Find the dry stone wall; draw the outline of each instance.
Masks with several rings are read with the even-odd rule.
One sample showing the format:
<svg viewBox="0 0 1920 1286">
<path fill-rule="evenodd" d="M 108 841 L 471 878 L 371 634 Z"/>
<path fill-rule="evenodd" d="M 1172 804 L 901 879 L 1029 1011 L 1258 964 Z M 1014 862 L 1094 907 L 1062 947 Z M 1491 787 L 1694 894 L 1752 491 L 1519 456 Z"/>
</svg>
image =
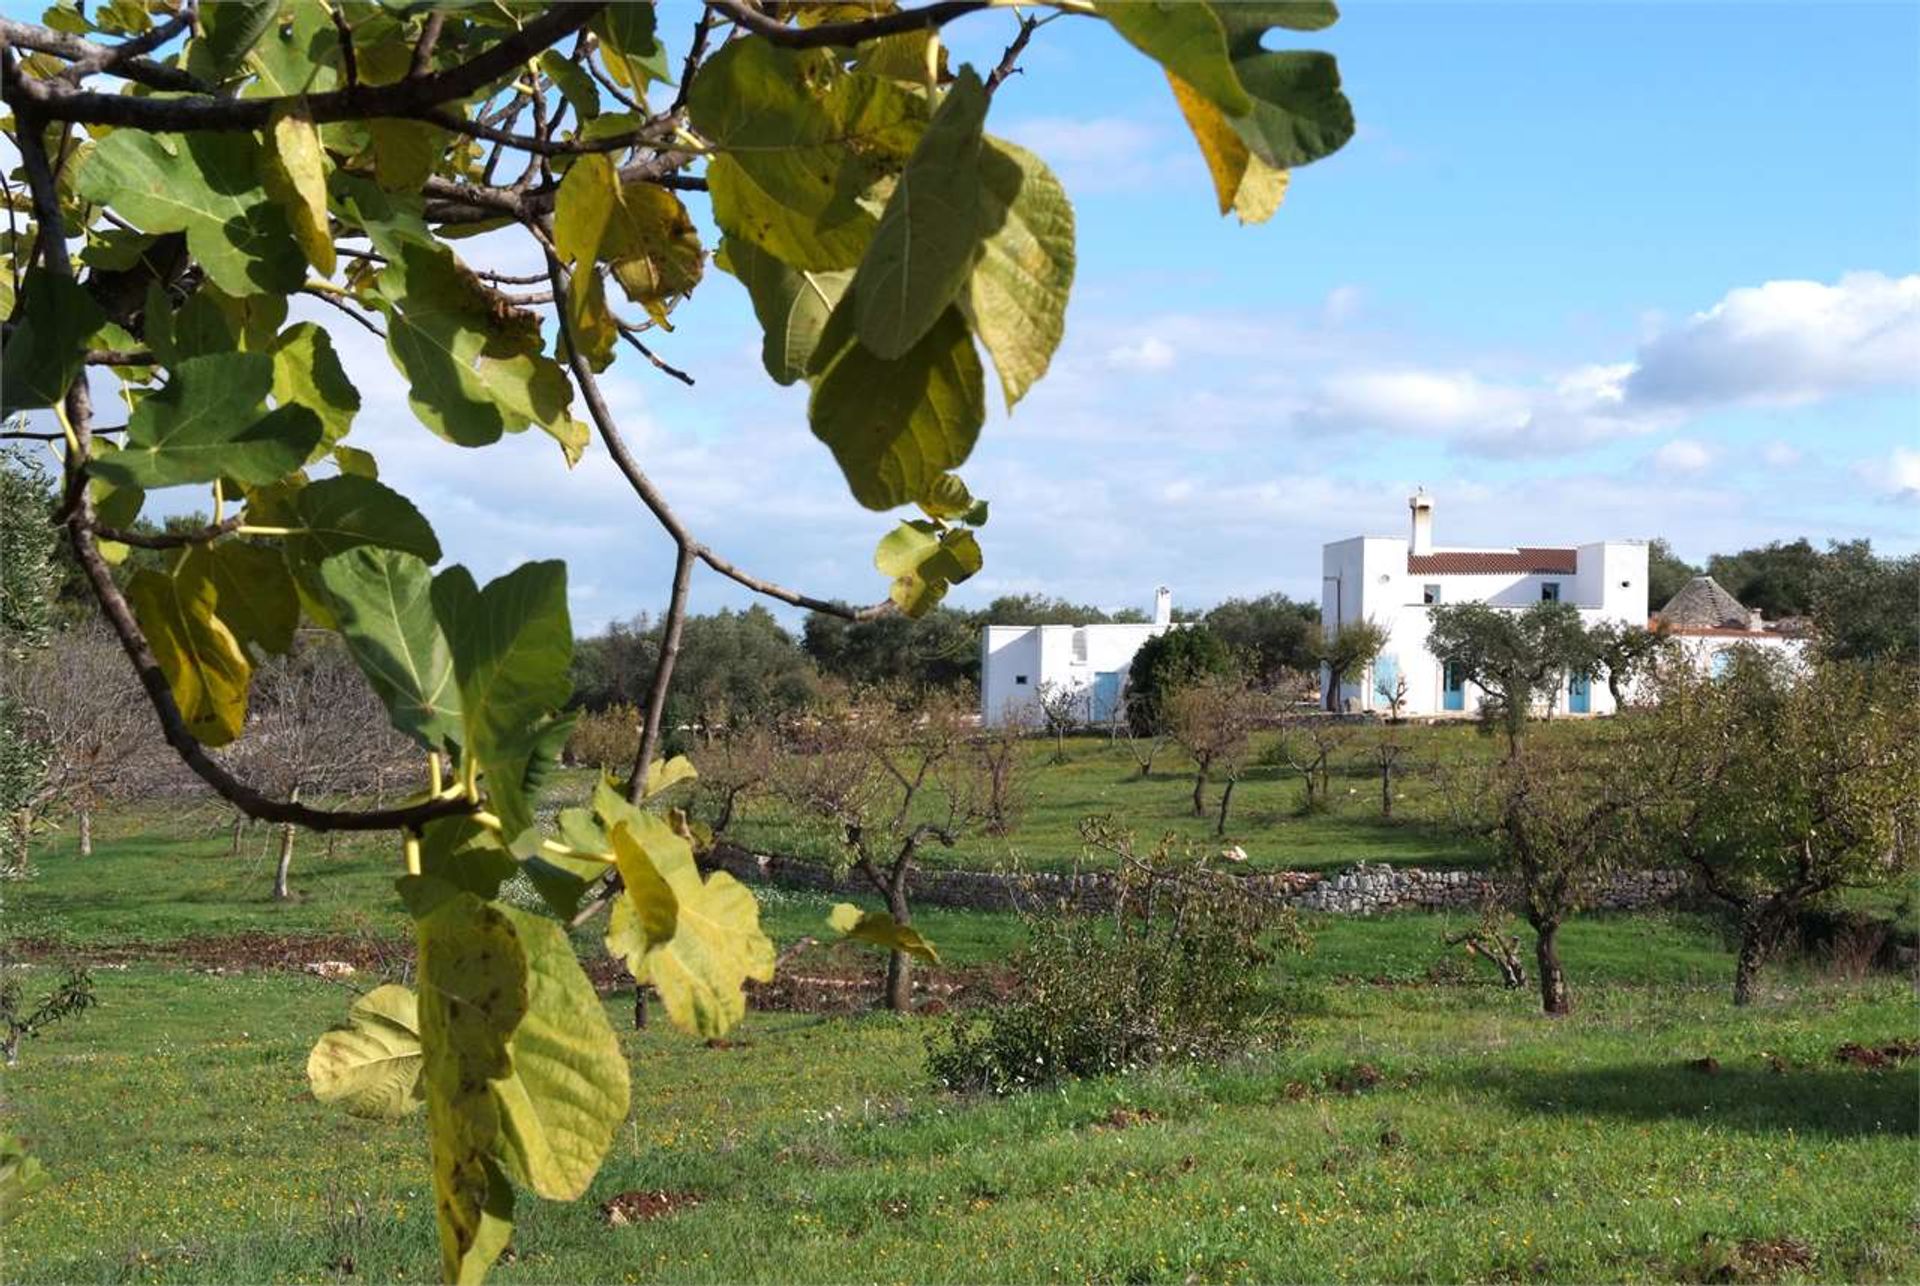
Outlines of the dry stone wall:
<svg viewBox="0 0 1920 1286">
<path fill-rule="evenodd" d="M 1497 882 L 1482 873 L 1362 863 L 1338 872 L 1281 871 L 1246 874 L 1247 883 L 1277 895 L 1301 910 L 1323 913 L 1369 915 L 1408 909 L 1473 909 L 1498 893 Z M 915 869 L 909 876 L 909 900 L 916 905 L 999 911 L 1034 908 L 1066 902 L 1105 905 L 1111 896 L 1111 881 L 1102 873 L 1065 874 L 1044 872 L 1021 874 L 955 869 Z M 872 888 L 857 874 L 838 874 L 828 864 L 808 859 L 754 853 L 723 844 L 705 859 L 709 866 L 727 871 L 743 881 L 856 896 L 871 894 Z M 1679 901 L 1691 891 L 1691 881 L 1684 871 L 1652 870 L 1614 873 L 1593 903 L 1597 910 L 1631 910 Z"/>
</svg>

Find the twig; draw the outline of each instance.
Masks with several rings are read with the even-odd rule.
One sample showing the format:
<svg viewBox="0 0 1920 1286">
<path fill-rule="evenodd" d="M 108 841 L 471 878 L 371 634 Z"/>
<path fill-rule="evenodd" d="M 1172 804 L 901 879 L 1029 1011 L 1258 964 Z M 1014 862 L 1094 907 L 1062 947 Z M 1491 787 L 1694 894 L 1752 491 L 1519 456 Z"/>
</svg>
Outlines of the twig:
<svg viewBox="0 0 1920 1286">
<path fill-rule="evenodd" d="M 689 541 L 681 540 L 677 546 L 675 568 L 667 611 L 663 620 L 661 642 L 649 688 L 647 708 L 632 773 L 625 792 L 629 802 L 638 803 L 643 795 L 648 769 L 657 753 L 663 713 L 679 651 L 686 611 L 687 595 L 694 562 L 694 551 Z"/>
<path fill-rule="evenodd" d="M 37 25 L 0 17 L 0 43 L 81 62 L 110 57 L 116 52 L 113 48 Z M 209 93 L 213 88 L 181 68 L 164 65 L 143 57 L 124 57 L 115 64 L 114 75 L 157 89 Z"/>
<path fill-rule="evenodd" d="M 428 17 L 413 52 L 409 76 L 420 77 L 429 73 L 433 53 L 444 24 L 444 13 L 435 10 Z"/>
<path fill-rule="evenodd" d="M 668 111 L 668 116 L 677 116 L 686 106 L 692 82 L 704 56 L 714 21 L 713 10 L 704 8 L 694 30 L 687 56 L 684 61 L 680 84 Z"/>
<path fill-rule="evenodd" d="M 359 85 L 356 49 L 352 30 L 345 17 L 343 7 L 334 0 L 317 0 L 326 5 L 337 34 L 345 78 L 350 89 Z"/>
<path fill-rule="evenodd" d="M 103 526 L 89 519 L 86 525 L 96 538 L 145 549 L 159 550 L 206 544 L 235 531 L 242 525 L 245 513 L 237 513 L 221 522 L 188 531 L 153 533 L 146 533 Z"/>
<path fill-rule="evenodd" d="M 985 83 L 985 91 L 990 97 L 1003 82 L 1018 71 L 1017 61 L 1041 23 L 1040 19 L 1028 16 L 1020 19 L 1020 29 L 1013 41 L 1006 48 L 1000 61 L 989 75 Z"/>
<path fill-rule="evenodd" d="M 619 327 L 620 336 L 662 372 L 690 387 L 695 386 L 695 380 L 690 374 L 668 363 L 658 356 L 637 337 L 634 330 L 623 323 Z"/>
<path fill-rule="evenodd" d="M 371 320 L 347 305 L 343 300 L 330 292 L 303 287 L 300 292 L 320 300 L 334 307 L 372 333 L 382 338 L 386 338 L 386 332 Z"/>
</svg>

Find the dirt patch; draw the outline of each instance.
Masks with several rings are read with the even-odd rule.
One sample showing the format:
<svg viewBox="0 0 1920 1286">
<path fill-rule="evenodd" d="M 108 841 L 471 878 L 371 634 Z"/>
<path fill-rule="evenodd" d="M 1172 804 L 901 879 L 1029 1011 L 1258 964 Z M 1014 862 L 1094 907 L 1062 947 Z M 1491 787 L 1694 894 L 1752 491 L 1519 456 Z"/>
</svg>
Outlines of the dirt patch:
<svg viewBox="0 0 1920 1286">
<path fill-rule="evenodd" d="M 1718 1075 L 1722 1068 L 1717 1058 L 1710 1056 L 1704 1056 L 1689 1061 L 1687 1065 L 1690 1070 L 1703 1075 Z"/>
<path fill-rule="evenodd" d="M 1325 1082 L 1328 1088 L 1345 1095 L 1355 1095 L 1375 1089 L 1384 1079 L 1383 1074 L 1371 1063 L 1357 1063 L 1326 1075 Z"/>
<path fill-rule="evenodd" d="M 288 935 L 246 930 L 235 934 L 195 936 L 167 942 L 80 946 L 49 939 L 22 939 L 0 946 L 0 958 L 53 963 L 79 962 L 96 969 L 115 969 L 131 963 L 155 963 L 219 976 L 261 972 L 296 972 L 361 988 L 384 978 L 408 978 L 413 962 L 413 944 L 401 939 L 336 934 Z M 874 1009 L 881 1003 L 884 968 L 877 955 L 811 948 L 790 960 L 770 984 L 748 983 L 749 1006 L 755 1010 L 815 1013 L 852 1013 Z M 996 1002 L 1012 995 L 1015 983 L 1010 972 L 997 966 L 919 968 L 914 979 L 918 1011 L 929 1015 Z M 597 952 L 581 962 L 594 986 L 603 996 L 631 992 L 634 983 L 624 964 Z"/>
<path fill-rule="evenodd" d="M 320 975 L 346 976 L 337 966 L 345 963 L 356 973 L 371 972 L 377 975 L 397 971 L 411 959 L 411 945 L 397 939 L 349 935 L 287 935 L 245 930 L 234 934 L 195 936 L 167 942 L 78 946 L 48 939 L 23 939 L 8 944 L 0 953 L 23 960 L 83 963 L 95 967 L 141 962 L 165 964 L 211 972 L 295 971 Z M 308 967 L 319 964 L 332 966 L 324 970 Z"/>
<path fill-rule="evenodd" d="M 1761 1239 L 1744 1239 L 1728 1245 L 1709 1235 L 1703 1237 L 1703 1281 L 1726 1283 L 1768 1283 L 1777 1281 L 1788 1274 L 1808 1270 L 1815 1264 L 1815 1252 L 1805 1241 L 1789 1236 Z"/>
<path fill-rule="evenodd" d="M 1845 1043 L 1836 1048 L 1834 1056 L 1837 1061 L 1866 1069 L 1877 1070 L 1897 1065 L 1920 1055 L 1920 1041 L 1905 1039 L 1878 1046 L 1865 1046 L 1852 1042 Z"/>
<path fill-rule="evenodd" d="M 688 1192 L 631 1190 L 617 1195 L 600 1204 L 599 1209 L 602 1217 L 610 1227 L 622 1227 L 663 1217 L 701 1204 L 702 1198 L 698 1193 Z"/>
<path fill-rule="evenodd" d="M 1149 1109 L 1124 1106 L 1116 1106 L 1104 1116 L 1092 1123 L 1095 1130 L 1122 1130 L 1145 1124 L 1153 1123 L 1162 1120 L 1161 1115 Z"/>
</svg>

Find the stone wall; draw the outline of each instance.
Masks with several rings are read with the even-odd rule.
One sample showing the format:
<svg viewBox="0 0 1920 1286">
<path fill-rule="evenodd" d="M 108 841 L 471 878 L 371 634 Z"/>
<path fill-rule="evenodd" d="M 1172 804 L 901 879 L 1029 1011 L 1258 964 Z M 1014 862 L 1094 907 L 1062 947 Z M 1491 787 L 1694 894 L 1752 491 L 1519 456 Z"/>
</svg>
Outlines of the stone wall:
<svg viewBox="0 0 1920 1286">
<path fill-rule="evenodd" d="M 1496 882 L 1478 872 L 1433 870 L 1362 863 L 1338 872 L 1251 872 L 1244 877 L 1251 886 L 1277 894 L 1301 910 L 1334 914 L 1370 914 L 1409 909 L 1472 909 L 1497 892 Z M 1063 874 L 1040 872 L 1014 876 L 996 872 L 952 869 L 915 869 L 909 876 L 909 901 L 915 905 L 998 911 L 1033 908 L 1066 901 L 1104 904 L 1110 897 L 1110 880 L 1102 873 Z M 872 887 L 856 873 L 839 875 L 827 864 L 807 859 L 753 853 L 723 844 L 705 859 L 708 866 L 728 871 L 745 882 L 852 895 L 871 895 Z M 1627 910 L 1676 902 L 1692 887 L 1685 871 L 1652 870 L 1615 872 L 1594 902 L 1595 909 Z"/>
</svg>

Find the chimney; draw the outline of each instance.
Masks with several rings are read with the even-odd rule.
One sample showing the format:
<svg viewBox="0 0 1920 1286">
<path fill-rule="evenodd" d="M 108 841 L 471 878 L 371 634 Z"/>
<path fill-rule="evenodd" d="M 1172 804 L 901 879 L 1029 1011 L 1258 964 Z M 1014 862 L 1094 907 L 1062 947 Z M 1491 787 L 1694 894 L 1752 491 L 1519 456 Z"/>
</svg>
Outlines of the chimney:
<svg viewBox="0 0 1920 1286">
<path fill-rule="evenodd" d="M 1153 619 L 1154 626 L 1165 626 L 1171 623 L 1172 595 L 1170 588 L 1163 586 L 1156 589 Z"/>
<path fill-rule="evenodd" d="M 1433 551 L 1432 531 L 1434 501 L 1421 487 L 1409 500 L 1411 515 L 1411 541 L 1410 552 L 1414 554 L 1429 554 Z"/>
</svg>

